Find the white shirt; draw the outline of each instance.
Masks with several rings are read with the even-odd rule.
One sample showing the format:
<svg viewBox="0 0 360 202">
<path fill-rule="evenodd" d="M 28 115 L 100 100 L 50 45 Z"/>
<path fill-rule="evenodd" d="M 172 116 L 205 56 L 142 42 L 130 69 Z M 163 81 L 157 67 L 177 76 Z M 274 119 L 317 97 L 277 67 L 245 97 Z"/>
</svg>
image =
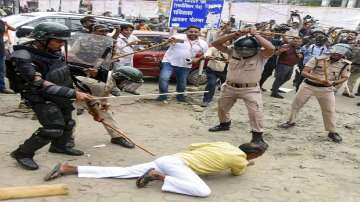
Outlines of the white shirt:
<svg viewBox="0 0 360 202">
<path fill-rule="evenodd" d="M 117 53 L 121 55 L 132 53 L 134 52 L 134 46 L 128 46 L 128 43 L 130 43 L 134 41 L 139 41 L 139 40 L 135 35 L 131 35 L 127 38 L 121 34 L 120 34 L 117 40 L 117 45 L 116 43 L 117 49 Z M 133 66 L 133 55 L 131 55 L 121 58 L 120 59 L 119 64 L 127 66 Z"/>
<path fill-rule="evenodd" d="M 208 46 L 207 42 L 201 39 L 199 39 L 192 41 L 189 40 L 186 35 L 174 35 L 173 37 L 177 39 L 181 39 L 184 40 L 184 43 L 177 43 L 170 45 L 170 46 L 166 52 L 162 62 L 167 62 L 174 66 L 182 67 L 191 68 L 192 66 L 191 62 L 186 61 L 186 59 L 190 59 L 191 60 L 196 57 L 197 54 L 200 53 L 205 54 L 208 48 Z"/>
</svg>

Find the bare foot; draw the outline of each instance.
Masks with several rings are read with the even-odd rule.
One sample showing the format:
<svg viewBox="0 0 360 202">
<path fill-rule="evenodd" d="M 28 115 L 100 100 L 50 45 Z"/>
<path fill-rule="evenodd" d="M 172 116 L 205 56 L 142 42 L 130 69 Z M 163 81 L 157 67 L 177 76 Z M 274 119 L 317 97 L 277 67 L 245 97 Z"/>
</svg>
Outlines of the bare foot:
<svg viewBox="0 0 360 202">
<path fill-rule="evenodd" d="M 156 179 L 157 180 L 165 181 L 164 180 L 165 176 L 161 173 L 155 170 L 151 170 L 149 173 L 149 177 L 150 176 Z"/>
</svg>

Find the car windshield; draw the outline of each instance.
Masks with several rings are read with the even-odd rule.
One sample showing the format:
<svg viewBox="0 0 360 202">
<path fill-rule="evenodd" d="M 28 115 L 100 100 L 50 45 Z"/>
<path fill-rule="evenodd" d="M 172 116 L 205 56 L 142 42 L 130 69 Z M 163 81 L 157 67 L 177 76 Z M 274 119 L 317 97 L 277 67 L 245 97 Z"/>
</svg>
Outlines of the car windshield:
<svg viewBox="0 0 360 202">
<path fill-rule="evenodd" d="M 19 15 L 13 15 L 2 18 L 2 20 L 7 22 L 8 24 L 13 26 L 17 26 L 17 24 L 24 21 L 35 17 L 36 16 L 30 15 L 26 15 L 23 14 Z"/>
</svg>

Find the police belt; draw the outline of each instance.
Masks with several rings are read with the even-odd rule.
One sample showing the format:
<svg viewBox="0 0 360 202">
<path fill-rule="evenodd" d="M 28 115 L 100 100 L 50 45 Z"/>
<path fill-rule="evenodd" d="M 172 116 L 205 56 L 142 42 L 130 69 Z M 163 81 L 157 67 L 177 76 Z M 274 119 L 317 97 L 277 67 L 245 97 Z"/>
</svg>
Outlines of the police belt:
<svg viewBox="0 0 360 202">
<path fill-rule="evenodd" d="M 321 84 L 313 82 L 307 79 L 306 78 L 304 82 L 309 85 L 316 87 L 330 87 L 328 86 Z"/>
<path fill-rule="evenodd" d="M 226 81 L 226 84 L 232 87 L 237 88 L 246 88 L 255 87 L 259 84 L 255 83 L 235 83 L 228 81 Z"/>
</svg>

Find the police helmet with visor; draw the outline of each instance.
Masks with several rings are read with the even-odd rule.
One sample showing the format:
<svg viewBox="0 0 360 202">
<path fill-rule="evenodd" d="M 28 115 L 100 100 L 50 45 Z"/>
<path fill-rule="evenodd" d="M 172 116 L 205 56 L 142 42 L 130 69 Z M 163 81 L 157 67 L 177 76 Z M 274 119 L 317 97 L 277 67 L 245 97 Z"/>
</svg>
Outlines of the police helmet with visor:
<svg viewBox="0 0 360 202">
<path fill-rule="evenodd" d="M 329 52 L 329 54 L 337 54 L 341 55 L 346 58 L 350 58 L 352 54 L 352 48 L 351 46 L 347 44 L 339 43 L 340 44 L 336 44 L 330 47 Z"/>
<path fill-rule="evenodd" d="M 245 37 L 241 37 L 238 39 L 233 43 L 233 47 L 237 56 L 238 57 L 245 58 L 249 58 L 255 56 L 259 51 L 261 47 L 255 38 L 251 36 L 243 36 Z"/>
</svg>

